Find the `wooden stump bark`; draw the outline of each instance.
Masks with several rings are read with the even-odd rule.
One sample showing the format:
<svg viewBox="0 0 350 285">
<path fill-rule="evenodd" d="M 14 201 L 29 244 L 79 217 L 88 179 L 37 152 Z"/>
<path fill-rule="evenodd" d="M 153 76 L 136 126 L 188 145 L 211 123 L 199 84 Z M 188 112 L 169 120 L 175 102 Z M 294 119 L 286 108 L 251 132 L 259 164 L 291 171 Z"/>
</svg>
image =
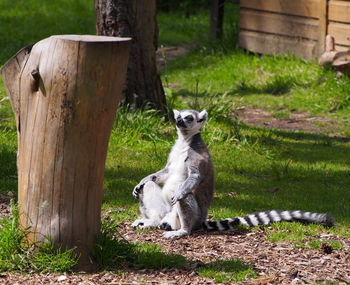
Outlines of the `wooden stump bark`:
<svg viewBox="0 0 350 285">
<path fill-rule="evenodd" d="M 87 263 L 88 252 L 92 249 L 94 237 L 100 233 L 100 218 L 103 180 L 108 142 L 116 110 L 119 103 L 126 75 L 131 39 L 125 38 L 94 36 L 64 35 L 50 37 L 20 51 L 4 65 L 1 74 L 16 117 L 18 136 L 18 152 L 17 156 L 18 178 L 18 194 L 20 210 L 20 228 L 30 227 L 30 233 L 28 237 L 30 241 L 44 241 L 49 237 L 58 245 L 65 247 L 76 247 L 81 256 L 81 264 Z"/>
</svg>

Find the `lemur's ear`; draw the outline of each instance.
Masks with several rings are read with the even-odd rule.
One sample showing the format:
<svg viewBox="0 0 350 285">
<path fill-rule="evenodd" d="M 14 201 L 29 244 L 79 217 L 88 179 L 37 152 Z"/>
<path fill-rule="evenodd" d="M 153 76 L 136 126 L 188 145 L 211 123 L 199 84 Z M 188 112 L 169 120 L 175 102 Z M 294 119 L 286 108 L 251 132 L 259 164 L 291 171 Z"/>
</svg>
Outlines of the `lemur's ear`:
<svg viewBox="0 0 350 285">
<path fill-rule="evenodd" d="M 175 121 L 180 114 L 180 112 L 178 110 L 174 109 L 173 108 L 174 117 Z"/>
<path fill-rule="evenodd" d="M 207 120 L 208 116 L 208 114 L 206 110 L 201 111 L 198 115 L 198 121 L 196 122 L 205 122 Z"/>
</svg>

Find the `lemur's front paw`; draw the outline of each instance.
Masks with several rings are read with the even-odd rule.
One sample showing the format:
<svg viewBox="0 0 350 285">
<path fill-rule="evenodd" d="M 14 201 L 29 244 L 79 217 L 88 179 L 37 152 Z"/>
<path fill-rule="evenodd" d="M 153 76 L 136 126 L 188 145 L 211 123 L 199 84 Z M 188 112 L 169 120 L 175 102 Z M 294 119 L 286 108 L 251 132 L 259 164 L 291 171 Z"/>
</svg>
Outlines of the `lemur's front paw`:
<svg viewBox="0 0 350 285">
<path fill-rule="evenodd" d="M 142 227 L 143 223 L 143 220 L 141 219 L 136 219 L 132 224 L 131 226 L 134 228 L 135 228 L 141 225 Z"/>
<path fill-rule="evenodd" d="M 139 198 L 139 195 L 142 190 L 144 186 L 144 183 L 138 183 L 140 184 L 136 185 L 133 191 L 132 195 L 137 199 Z"/>
<path fill-rule="evenodd" d="M 179 194 L 175 194 L 171 199 L 171 204 L 173 207 L 176 203 L 177 202 L 181 200 L 186 196 L 181 193 Z"/>
</svg>

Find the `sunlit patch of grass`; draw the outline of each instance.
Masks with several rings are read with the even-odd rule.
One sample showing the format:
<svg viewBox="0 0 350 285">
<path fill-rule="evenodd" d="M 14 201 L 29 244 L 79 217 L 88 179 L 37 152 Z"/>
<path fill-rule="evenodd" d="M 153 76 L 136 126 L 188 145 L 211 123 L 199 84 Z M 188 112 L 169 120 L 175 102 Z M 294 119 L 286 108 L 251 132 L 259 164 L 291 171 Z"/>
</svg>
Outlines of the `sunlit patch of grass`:
<svg viewBox="0 0 350 285">
<path fill-rule="evenodd" d="M 344 247 L 341 241 L 333 239 L 325 239 L 321 233 L 326 230 L 326 229 L 321 226 L 317 225 L 305 225 L 298 223 L 289 223 L 286 222 L 282 223 L 277 223 L 273 224 L 270 228 L 266 228 L 267 239 L 272 242 L 287 242 L 291 243 L 295 247 L 299 248 L 303 248 L 322 249 L 323 244 L 327 244 L 331 246 L 333 250 L 342 250 Z"/>
<path fill-rule="evenodd" d="M 216 283 L 240 282 L 245 280 L 249 278 L 255 278 L 257 275 L 253 268 L 253 266 L 239 259 L 229 259 L 225 260 L 223 259 L 219 259 L 211 263 L 207 264 L 197 270 L 197 273 L 201 276 L 214 279 Z"/>
<path fill-rule="evenodd" d="M 319 240 L 312 240 L 307 242 L 307 246 L 313 249 L 317 249 L 317 250 L 322 248 L 322 245 L 326 244 L 330 245 L 333 250 L 341 250 L 345 247 L 344 246 L 339 240 L 331 240 L 327 239 L 325 240 L 321 239 Z"/>
</svg>

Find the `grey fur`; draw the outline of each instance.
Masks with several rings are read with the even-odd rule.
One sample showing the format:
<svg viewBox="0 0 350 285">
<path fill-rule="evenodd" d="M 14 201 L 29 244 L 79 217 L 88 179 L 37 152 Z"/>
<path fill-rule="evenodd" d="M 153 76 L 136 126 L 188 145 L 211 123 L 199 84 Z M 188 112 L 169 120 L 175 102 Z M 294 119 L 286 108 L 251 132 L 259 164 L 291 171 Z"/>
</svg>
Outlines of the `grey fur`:
<svg viewBox="0 0 350 285">
<path fill-rule="evenodd" d="M 249 227 L 261 225 L 268 225 L 275 222 L 287 221 L 289 222 L 314 223 L 323 225 L 327 227 L 332 227 L 335 221 L 333 217 L 326 213 L 318 213 L 308 212 L 296 210 L 283 210 L 285 211 L 277 210 L 271 210 L 269 211 L 259 212 L 247 215 L 243 217 L 239 217 L 229 218 L 224 220 L 212 221 L 205 221 L 202 226 L 204 230 L 210 231 L 217 230 L 228 230 L 237 228 L 240 225 L 248 226 Z"/>
<path fill-rule="evenodd" d="M 186 110 L 180 111 L 174 110 L 174 116 L 176 123 L 178 137 L 169 155 L 165 168 L 142 179 L 140 183 L 133 190 L 134 197 L 140 199 L 140 209 L 142 217 L 135 221 L 131 226 L 154 227 L 159 227 L 167 231 L 162 235 L 167 238 L 173 238 L 191 234 L 193 230 L 203 229 L 208 230 L 229 230 L 241 225 L 251 226 L 264 225 L 280 221 L 295 221 L 311 223 L 318 223 L 328 226 L 333 226 L 334 218 L 328 214 L 297 211 L 280 211 L 274 210 L 247 215 L 243 217 L 236 217 L 218 221 L 206 221 L 214 190 L 214 169 L 209 152 L 201 136 L 201 129 L 207 119 L 207 111 L 198 112 L 193 110 Z M 159 185 L 163 185 L 162 189 Z"/>
<path fill-rule="evenodd" d="M 165 168 L 144 178 L 134 189 L 133 194 L 136 198 L 140 198 L 140 207 L 142 218 L 135 221 L 132 226 L 140 225 L 143 227 L 154 226 L 158 226 L 164 229 L 173 229 L 163 234 L 166 238 L 172 238 L 190 234 L 195 229 L 200 229 L 203 223 L 206 219 L 213 195 L 214 187 L 214 171 L 213 166 L 209 152 L 200 134 L 203 125 L 207 119 L 207 115 L 206 111 L 199 112 L 192 110 L 186 110 L 180 111 L 174 110 L 175 119 L 178 133 L 178 138 L 175 143 L 170 154 Z M 159 184 L 164 184 L 163 189 L 159 188 Z M 158 200 L 159 201 L 153 203 L 149 201 Z"/>
</svg>

